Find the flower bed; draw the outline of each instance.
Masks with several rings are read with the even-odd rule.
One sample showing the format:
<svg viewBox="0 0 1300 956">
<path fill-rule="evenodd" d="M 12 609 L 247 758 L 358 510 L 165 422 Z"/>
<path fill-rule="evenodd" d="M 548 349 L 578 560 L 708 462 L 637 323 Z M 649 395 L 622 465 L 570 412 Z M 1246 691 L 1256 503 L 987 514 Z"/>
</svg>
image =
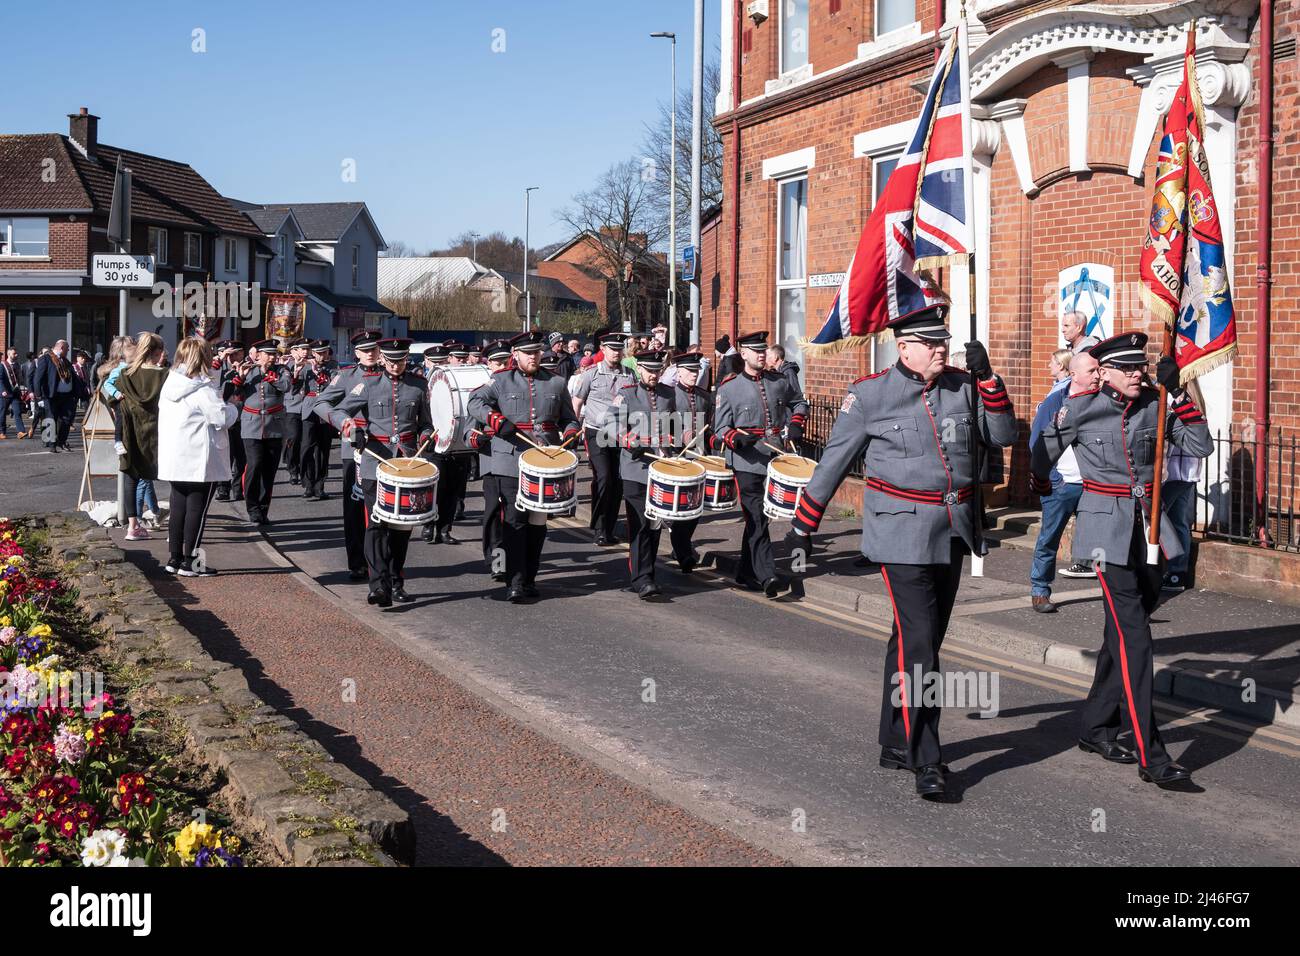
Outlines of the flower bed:
<svg viewBox="0 0 1300 956">
<path fill-rule="evenodd" d="M 240 838 L 206 819 L 218 814 L 198 805 L 178 762 L 141 744 L 138 724 L 126 700 L 105 689 L 105 675 L 96 666 L 75 606 L 76 595 L 52 576 L 43 577 L 37 535 L 12 520 L 0 518 L 0 775 L 0 864 L 11 866 L 242 866 Z"/>
</svg>

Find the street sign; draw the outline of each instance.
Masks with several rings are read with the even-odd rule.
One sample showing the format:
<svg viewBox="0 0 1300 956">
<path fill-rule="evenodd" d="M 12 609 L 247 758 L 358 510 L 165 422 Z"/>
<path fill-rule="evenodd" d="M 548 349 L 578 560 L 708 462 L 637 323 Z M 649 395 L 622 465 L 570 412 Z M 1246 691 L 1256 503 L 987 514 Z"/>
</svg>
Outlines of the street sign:
<svg viewBox="0 0 1300 956">
<path fill-rule="evenodd" d="M 123 288 L 151 288 L 155 280 L 155 270 L 153 255 L 107 254 L 96 254 L 93 259 L 93 285 L 101 287 Z"/>
<path fill-rule="evenodd" d="M 846 274 L 842 273 L 832 273 L 816 274 L 809 276 L 808 287 L 813 288 L 838 287 L 842 284 Z"/>
<path fill-rule="evenodd" d="M 689 282 L 694 281 L 696 277 L 697 265 L 697 251 L 694 246 L 689 244 L 683 247 L 682 258 L 682 269 L 681 280 Z"/>
<path fill-rule="evenodd" d="M 130 252 L 132 223 L 131 189 L 132 177 L 131 171 L 123 166 L 122 159 L 119 154 L 114 179 L 114 183 L 107 230 L 108 240 L 121 252 Z"/>
</svg>

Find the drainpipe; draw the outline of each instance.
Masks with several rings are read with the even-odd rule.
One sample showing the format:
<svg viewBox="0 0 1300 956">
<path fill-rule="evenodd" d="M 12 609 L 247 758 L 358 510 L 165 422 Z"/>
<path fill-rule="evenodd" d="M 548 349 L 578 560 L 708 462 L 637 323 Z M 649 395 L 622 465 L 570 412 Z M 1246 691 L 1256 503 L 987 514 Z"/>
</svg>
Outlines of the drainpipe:
<svg viewBox="0 0 1300 956">
<path fill-rule="evenodd" d="M 732 260 L 731 317 L 731 340 L 734 347 L 738 338 L 740 211 L 741 169 L 740 132 L 737 114 L 741 101 L 741 38 L 744 20 L 744 0 L 733 0 L 735 19 L 733 30 L 733 71 L 732 84 L 733 100 L 731 125 L 733 182 L 732 209 L 733 241 Z"/>
<path fill-rule="evenodd" d="M 1255 402 L 1256 424 L 1255 489 L 1258 542 L 1263 546 L 1269 546 L 1266 505 L 1267 497 L 1267 450 L 1265 444 L 1269 429 L 1270 402 L 1269 371 L 1271 308 L 1271 190 L 1273 171 L 1273 61 L 1274 48 L 1272 0 L 1262 0 L 1260 8 L 1259 105 L 1259 130 L 1257 234 L 1257 307 L 1256 395 Z"/>
<path fill-rule="evenodd" d="M 935 16 L 936 20 L 935 33 L 935 60 L 937 63 L 942 51 L 942 40 L 940 36 L 940 32 L 945 23 L 946 17 L 946 0 L 935 0 Z"/>
</svg>

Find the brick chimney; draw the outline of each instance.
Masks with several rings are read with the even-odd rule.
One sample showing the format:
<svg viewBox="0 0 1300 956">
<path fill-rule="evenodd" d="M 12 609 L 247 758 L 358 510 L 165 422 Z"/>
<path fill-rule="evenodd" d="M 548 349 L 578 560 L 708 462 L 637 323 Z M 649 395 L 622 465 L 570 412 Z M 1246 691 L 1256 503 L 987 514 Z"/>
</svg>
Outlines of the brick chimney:
<svg viewBox="0 0 1300 956">
<path fill-rule="evenodd" d="M 97 146 L 97 126 L 99 117 L 89 113 L 87 107 L 81 107 L 78 113 L 68 115 L 69 123 L 69 137 L 81 146 L 90 158 L 94 158 Z"/>
</svg>

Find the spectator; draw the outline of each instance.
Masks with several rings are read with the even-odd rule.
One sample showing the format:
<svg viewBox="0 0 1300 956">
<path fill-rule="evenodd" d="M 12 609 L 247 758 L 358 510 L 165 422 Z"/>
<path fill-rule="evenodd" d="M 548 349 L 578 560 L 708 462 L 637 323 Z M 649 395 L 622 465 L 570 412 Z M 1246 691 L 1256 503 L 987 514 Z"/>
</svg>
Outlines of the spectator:
<svg viewBox="0 0 1300 956">
<path fill-rule="evenodd" d="M 737 351 L 732 345 L 728 335 L 724 335 L 715 342 L 715 351 L 719 357 L 717 379 L 717 384 L 719 384 L 730 375 L 737 374 L 744 366 Z"/>
<path fill-rule="evenodd" d="M 1171 592 L 1180 592 L 1187 589 L 1191 541 L 1191 528 L 1194 521 L 1196 498 L 1196 486 L 1201 476 L 1203 461 L 1200 457 L 1186 455 L 1171 442 L 1166 441 L 1166 459 L 1161 493 L 1162 511 L 1169 517 L 1182 547 L 1182 553 L 1169 561 L 1162 582 L 1162 589 Z"/>
<path fill-rule="evenodd" d="M 159 396 L 168 374 L 163 364 L 166 356 L 163 340 L 153 332 L 142 332 L 137 339 L 133 360 L 117 379 L 116 386 L 121 395 L 119 410 L 123 451 L 119 460 L 120 470 L 127 475 L 125 502 L 128 521 L 127 540 L 141 540 L 150 538 L 148 530 L 140 526 L 137 505 L 138 481 L 145 479 L 152 480 L 157 477 L 158 459 L 158 420 Z"/>
<path fill-rule="evenodd" d="M 219 389 L 220 379 L 212 376 L 212 354 L 209 342 L 196 336 L 183 340 L 176 350 L 176 360 L 163 385 L 158 406 L 158 476 L 171 484 L 168 572 L 188 577 L 215 574 L 205 561 L 197 560 L 207 513 L 217 483 L 229 480 L 231 472 L 229 427 L 238 419 L 238 407 L 223 400 Z"/>
<path fill-rule="evenodd" d="M 1063 454 L 1050 474 L 1052 493 L 1042 499 L 1042 517 L 1031 570 L 1031 601 L 1034 612 L 1053 613 L 1058 609 L 1051 599 L 1058 549 L 1065 527 L 1077 510 L 1082 493 L 1082 479 L 1072 447 Z M 1088 353 L 1062 354 L 1066 349 L 1053 354 L 1053 364 L 1066 367 L 1070 377 L 1059 380 L 1037 409 L 1031 428 L 1030 447 L 1034 445 L 1041 433 L 1064 406 L 1069 395 L 1095 390 L 1101 380 L 1099 363 Z M 1090 577 L 1096 574 L 1091 568 L 1081 563 L 1074 563 L 1060 572 L 1064 577 Z"/>
<path fill-rule="evenodd" d="M 91 393 L 91 384 L 92 380 L 88 354 L 80 350 L 75 350 L 73 370 L 81 382 L 78 399 L 88 405 Z"/>
<path fill-rule="evenodd" d="M 581 347 L 578 339 L 573 338 L 568 340 L 566 345 L 566 349 L 572 360 L 576 368 L 577 363 L 581 361 Z"/>
<path fill-rule="evenodd" d="M 52 425 L 47 421 L 41 425 L 46 447 L 53 452 L 68 450 L 67 440 L 84 384 L 75 372 L 68 358 L 68 342 L 60 339 L 51 350 L 38 361 L 36 369 L 33 390 L 42 419 L 53 419 Z"/>
<path fill-rule="evenodd" d="M 1087 321 L 1086 317 L 1083 313 L 1076 311 L 1069 311 L 1063 316 L 1061 322 L 1061 332 L 1067 346 L 1073 354 L 1077 354 L 1090 348 L 1100 341 L 1095 337 L 1084 334 Z"/>
<path fill-rule="evenodd" d="M 779 344 L 772 344 L 767 347 L 767 361 L 769 369 L 784 376 L 791 386 L 802 394 L 802 385 L 799 379 L 800 368 L 798 364 L 786 360 L 786 353 L 784 347 Z"/>
<path fill-rule="evenodd" d="M 22 382 L 17 350 L 10 347 L 0 361 L 0 440 L 7 439 L 7 426 L 8 418 L 11 408 L 14 416 L 17 438 L 23 438 L 26 434 L 23 418 L 23 395 L 24 387 Z"/>
</svg>

